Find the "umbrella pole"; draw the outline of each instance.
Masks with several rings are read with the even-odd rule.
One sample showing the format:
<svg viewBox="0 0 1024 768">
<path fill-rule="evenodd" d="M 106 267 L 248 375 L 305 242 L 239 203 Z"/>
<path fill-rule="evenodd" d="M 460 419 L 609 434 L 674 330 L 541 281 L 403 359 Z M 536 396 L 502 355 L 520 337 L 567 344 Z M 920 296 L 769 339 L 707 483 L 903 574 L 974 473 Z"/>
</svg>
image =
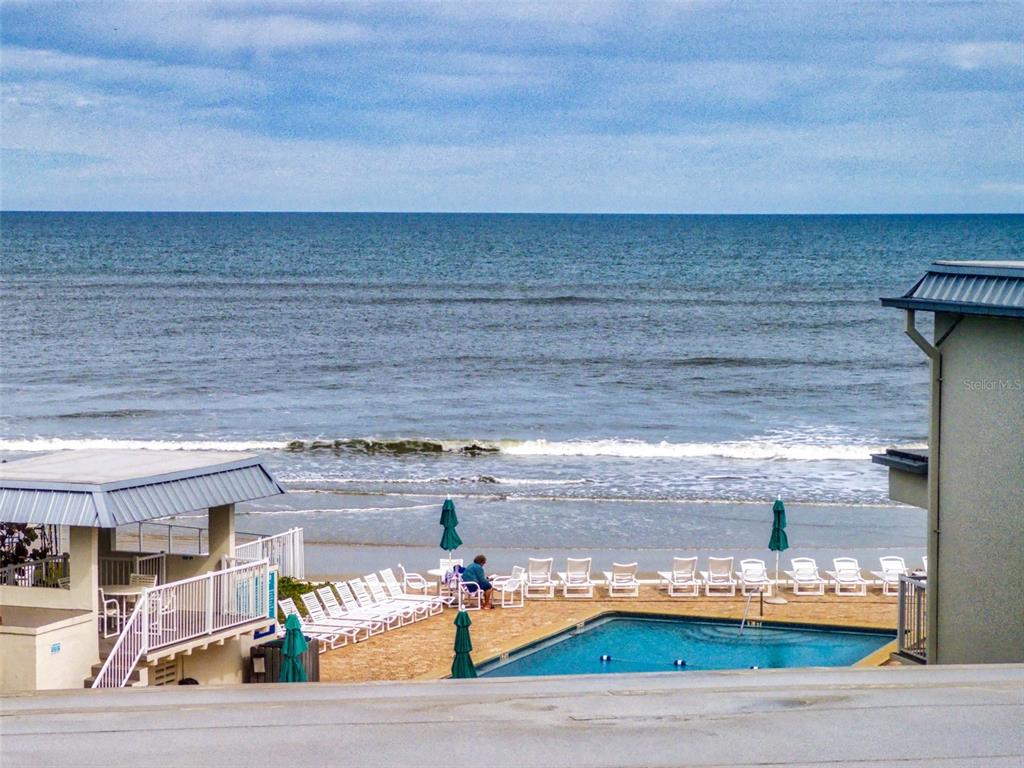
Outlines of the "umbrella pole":
<svg viewBox="0 0 1024 768">
<path fill-rule="evenodd" d="M 780 555 L 779 551 L 776 551 L 775 576 L 775 583 L 772 597 L 764 599 L 764 602 L 773 605 L 783 605 L 789 602 L 779 594 L 779 561 Z"/>
</svg>

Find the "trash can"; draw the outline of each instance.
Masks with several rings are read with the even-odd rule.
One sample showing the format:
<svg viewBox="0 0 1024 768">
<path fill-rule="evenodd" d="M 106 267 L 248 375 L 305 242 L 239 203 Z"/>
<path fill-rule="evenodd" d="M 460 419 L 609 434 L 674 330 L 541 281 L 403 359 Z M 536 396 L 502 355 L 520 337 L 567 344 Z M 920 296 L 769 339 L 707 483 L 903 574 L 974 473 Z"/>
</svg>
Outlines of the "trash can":
<svg viewBox="0 0 1024 768">
<path fill-rule="evenodd" d="M 261 645 L 253 646 L 245 666 L 244 683 L 279 683 L 280 675 L 283 657 L 282 651 L 284 639 L 275 639 Z M 309 647 L 300 657 L 307 675 L 308 682 L 319 682 L 319 660 L 318 643 L 316 639 L 307 637 Z"/>
</svg>

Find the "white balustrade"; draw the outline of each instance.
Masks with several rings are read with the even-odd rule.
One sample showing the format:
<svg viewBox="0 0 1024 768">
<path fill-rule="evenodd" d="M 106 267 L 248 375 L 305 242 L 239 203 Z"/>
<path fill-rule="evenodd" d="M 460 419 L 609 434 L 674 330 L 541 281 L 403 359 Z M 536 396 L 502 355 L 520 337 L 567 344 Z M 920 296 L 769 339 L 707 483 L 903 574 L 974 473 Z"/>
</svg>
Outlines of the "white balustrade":
<svg viewBox="0 0 1024 768">
<path fill-rule="evenodd" d="M 272 564 L 278 567 L 280 575 L 300 579 L 305 579 L 304 560 L 304 541 L 302 528 L 294 528 L 282 533 L 258 539 L 235 546 L 233 562 L 252 561 L 266 559 Z"/>
<path fill-rule="evenodd" d="M 150 652 L 203 637 L 267 617 L 269 609 L 269 579 L 271 566 L 267 558 L 144 590 L 125 624 L 113 649 L 91 687 L 120 687 L 125 685 L 139 660 Z"/>
</svg>

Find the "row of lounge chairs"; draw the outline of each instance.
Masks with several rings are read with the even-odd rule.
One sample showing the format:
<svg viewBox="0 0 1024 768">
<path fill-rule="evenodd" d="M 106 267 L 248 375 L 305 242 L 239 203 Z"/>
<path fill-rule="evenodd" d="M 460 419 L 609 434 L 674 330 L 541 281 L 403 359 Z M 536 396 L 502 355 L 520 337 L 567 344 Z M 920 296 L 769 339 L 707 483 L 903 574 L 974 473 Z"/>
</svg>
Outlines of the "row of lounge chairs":
<svg viewBox="0 0 1024 768">
<path fill-rule="evenodd" d="M 864 578 L 859 563 L 855 558 L 843 557 L 833 559 L 833 568 L 822 574 L 814 558 L 800 557 L 791 559 L 791 569 L 784 571 L 787 578 L 776 581 L 769 573 L 765 561 L 757 559 L 743 559 L 734 571 L 734 557 L 709 557 L 707 570 L 698 570 L 698 557 L 675 557 L 671 571 L 658 571 L 658 584 L 672 597 L 698 597 L 703 589 L 705 596 L 735 596 L 738 587 L 743 597 L 755 592 L 770 594 L 788 584 L 795 595 L 822 595 L 830 584 L 838 595 L 865 595 L 872 582 Z M 491 577 L 502 607 L 521 607 L 523 598 L 552 599 L 560 589 L 564 599 L 593 598 L 597 587 L 604 586 L 609 597 L 638 597 L 641 583 L 637 576 L 638 563 L 614 563 L 611 570 L 603 572 L 603 582 L 596 581 L 591 574 L 592 558 L 568 558 L 565 570 L 552 574 L 553 558 L 530 558 L 526 569 L 516 566 L 510 575 Z M 898 592 L 899 577 L 908 573 L 905 561 L 899 556 L 880 557 L 881 570 L 870 572 L 887 596 Z M 407 588 L 429 592 L 431 584 L 418 574 L 407 572 L 399 566 Z M 442 561 L 442 569 L 462 563 L 452 560 Z M 443 581 L 438 588 L 439 594 L 446 594 Z"/>
<path fill-rule="evenodd" d="M 303 616 L 292 598 L 278 600 L 278 607 L 285 616 L 296 615 L 299 619 L 303 633 L 319 642 L 319 652 L 368 639 L 372 636 L 442 613 L 446 600 L 439 596 L 407 592 L 392 570 L 388 568 L 376 573 L 367 574 L 361 579 L 334 582 L 299 596 L 308 616 Z"/>
</svg>

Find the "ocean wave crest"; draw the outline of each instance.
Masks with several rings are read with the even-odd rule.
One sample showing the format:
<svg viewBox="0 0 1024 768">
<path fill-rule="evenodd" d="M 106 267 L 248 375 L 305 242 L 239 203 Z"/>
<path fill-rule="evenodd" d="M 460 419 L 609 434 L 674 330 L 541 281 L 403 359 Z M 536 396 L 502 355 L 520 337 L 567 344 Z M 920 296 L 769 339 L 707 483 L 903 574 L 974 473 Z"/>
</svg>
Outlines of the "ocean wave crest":
<svg viewBox="0 0 1024 768">
<path fill-rule="evenodd" d="M 427 438 L 380 439 L 374 438 L 350 438 L 331 440 L 158 440 L 91 438 L 40 438 L 0 440 L 0 451 L 33 452 L 78 449 L 216 450 L 245 451 L 325 452 L 398 455 L 407 454 L 458 454 L 469 456 L 500 454 L 509 456 L 621 458 L 628 459 L 695 459 L 710 458 L 769 461 L 869 461 L 871 453 L 884 451 L 885 445 L 842 442 L 830 437 L 818 442 L 804 438 L 800 440 L 783 437 L 700 443 L 647 442 L 629 439 L 611 439 L 551 441 L 545 439 L 525 440 L 450 440 Z M 515 483 L 523 481 L 477 476 L 475 482 Z"/>
</svg>

